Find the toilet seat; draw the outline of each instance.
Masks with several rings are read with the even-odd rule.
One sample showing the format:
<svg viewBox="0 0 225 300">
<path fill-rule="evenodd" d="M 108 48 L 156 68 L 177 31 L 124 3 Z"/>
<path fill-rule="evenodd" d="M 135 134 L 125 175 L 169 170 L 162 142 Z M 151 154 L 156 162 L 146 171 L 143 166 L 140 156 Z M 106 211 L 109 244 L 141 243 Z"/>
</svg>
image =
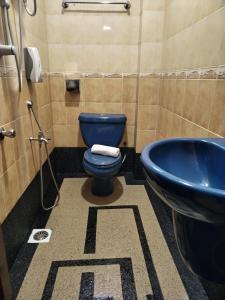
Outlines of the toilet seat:
<svg viewBox="0 0 225 300">
<path fill-rule="evenodd" d="M 121 153 L 118 157 L 104 156 L 106 155 L 93 154 L 91 151 L 91 149 L 89 149 L 85 151 L 84 156 L 84 161 L 89 164 L 93 166 L 95 168 L 99 168 L 103 169 L 110 168 L 120 165 L 122 162 L 122 158 Z"/>
</svg>

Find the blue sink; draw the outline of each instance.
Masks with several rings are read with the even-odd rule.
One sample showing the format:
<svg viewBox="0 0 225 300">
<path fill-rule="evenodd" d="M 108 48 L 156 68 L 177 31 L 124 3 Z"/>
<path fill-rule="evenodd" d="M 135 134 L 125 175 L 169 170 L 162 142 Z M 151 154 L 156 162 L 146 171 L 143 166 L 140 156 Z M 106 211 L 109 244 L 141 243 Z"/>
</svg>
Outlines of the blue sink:
<svg viewBox="0 0 225 300">
<path fill-rule="evenodd" d="M 145 147 L 141 155 L 141 159 L 146 177 L 148 183 L 162 201 L 172 208 L 174 229 L 178 247 L 183 258 L 188 267 L 197 274 L 210 280 L 221 283 L 225 283 L 225 241 L 225 139 L 187 139 L 179 138 L 177 139 L 167 139 L 156 142 Z"/>
</svg>

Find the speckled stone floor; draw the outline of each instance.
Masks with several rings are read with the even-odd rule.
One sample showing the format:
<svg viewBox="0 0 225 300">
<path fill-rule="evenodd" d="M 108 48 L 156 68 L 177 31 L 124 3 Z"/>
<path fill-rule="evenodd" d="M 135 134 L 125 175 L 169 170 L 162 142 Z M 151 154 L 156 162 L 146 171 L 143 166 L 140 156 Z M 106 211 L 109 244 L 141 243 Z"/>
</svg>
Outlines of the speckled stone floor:
<svg viewBox="0 0 225 300">
<path fill-rule="evenodd" d="M 92 195 L 90 191 L 90 179 L 84 178 L 64 179 L 61 189 L 61 197 L 60 204 L 53 210 L 45 228 L 51 228 L 53 232 L 50 243 L 39 245 L 34 255 L 18 295 L 17 299 L 29 300 L 50 299 L 64 300 L 77 299 L 155 299 L 182 300 L 189 299 L 154 212 L 145 189 L 143 185 L 126 185 L 124 178 L 120 177 L 114 180 L 115 191 L 110 197 L 99 198 Z"/>
</svg>

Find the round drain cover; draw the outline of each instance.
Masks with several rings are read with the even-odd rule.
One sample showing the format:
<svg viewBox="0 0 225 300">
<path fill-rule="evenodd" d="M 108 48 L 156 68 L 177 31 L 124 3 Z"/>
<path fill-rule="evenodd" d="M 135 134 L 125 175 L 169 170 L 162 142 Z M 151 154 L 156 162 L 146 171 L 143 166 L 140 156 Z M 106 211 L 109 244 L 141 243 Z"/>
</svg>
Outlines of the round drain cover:
<svg viewBox="0 0 225 300">
<path fill-rule="evenodd" d="M 49 233 L 47 231 L 43 230 L 41 231 L 40 231 L 34 234 L 33 239 L 38 241 L 46 239 L 49 235 Z"/>
</svg>

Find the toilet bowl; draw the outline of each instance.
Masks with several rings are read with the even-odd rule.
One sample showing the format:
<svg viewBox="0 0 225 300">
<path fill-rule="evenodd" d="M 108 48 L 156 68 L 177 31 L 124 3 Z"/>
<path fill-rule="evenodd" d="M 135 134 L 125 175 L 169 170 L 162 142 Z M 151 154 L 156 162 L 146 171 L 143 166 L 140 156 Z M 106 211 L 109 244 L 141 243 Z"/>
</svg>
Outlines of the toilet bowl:
<svg viewBox="0 0 225 300">
<path fill-rule="evenodd" d="M 106 196 L 111 194 L 113 190 L 112 178 L 117 174 L 121 167 L 122 163 L 122 158 L 121 154 L 117 157 L 113 157 L 102 155 L 92 153 L 90 148 L 95 144 L 100 144 L 115 147 L 119 145 L 123 137 L 126 120 L 126 116 L 122 114 L 101 114 L 81 113 L 79 116 L 79 120 L 81 132 L 83 138 L 85 143 L 89 148 L 85 151 L 83 159 L 83 166 L 85 170 L 88 174 L 92 176 L 92 193 L 98 196 Z"/>
</svg>

